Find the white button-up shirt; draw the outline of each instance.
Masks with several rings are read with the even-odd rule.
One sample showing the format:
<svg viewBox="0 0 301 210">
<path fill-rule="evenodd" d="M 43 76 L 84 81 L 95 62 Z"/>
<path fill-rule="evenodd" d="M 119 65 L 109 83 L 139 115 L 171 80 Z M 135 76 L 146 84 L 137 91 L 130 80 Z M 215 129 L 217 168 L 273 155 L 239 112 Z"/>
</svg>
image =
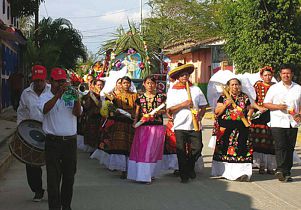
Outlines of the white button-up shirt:
<svg viewBox="0 0 301 210">
<path fill-rule="evenodd" d="M 301 99 L 301 86 L 296 83 L 292 82 L 291 86 L 290 87 L 286 87 L 283 83 L 282 81 L 278 83 L 271 86 L 266 95 L 263 103 L 281 104 L 285 104 L 288 106 L 288 110 L 293 110 L 297 113 L 301 112 L 300 111 Z M 296 123 L 286 109 L 285 111 L 279 110 L 273 110 L 275 111 L 270 111 L 270 115 L 271 117 L 270 121 L 271 127 L 276 127 L 285 128 L 296 127 Z"/>
<path fill-rule="evenodd" d="M 56 103 L 52 109 L 46 114 L 44 115 L 43 124 L 43 130 L 46 134 L 50 134 L 60 136 L 67 136 L 76 135 L 77 133 L 77 117 L 72 113 L 73 111 L 74 101 L 68 102 L 66 102 L 62 99 L 58 99 Z M 51 91 L 46 94 L 42 94 L 44 95 L 40 98 L 39 108 L 41 111 L 44 109 L 44 105 L 51 99 L 55 96 L 54 95 Z"/>
<path fill-rule="evenodd" d="M 193 130 L 192 114 L 190 109 L 188 108 L 184 108 L 173 114 L 174 123 L 174 127 L 172 127 L 176 130 Z M 177 105 L 187 100 L 188 100 L 188 95 L 186 89 L 176 89 L 170 88 L 167 93 L 166 108 L 169 108 Z M 207 105 L 207 102 L 205 97 L 199 87 L 195 86 L 191 86 L 190 89 L 191 93 L 191 97 L 194 107 L 199 108 Z"/>
<path fill-rule="evenodd" d="M 32 82 L 29 87 L 24 90 L 21 95 L 20 100 L 19 106 L 17 110 L 17 124 L 18 124 L 22 121 L 27 119 L 31 119 L 36 120 L 42 122 L 43 120 L 43 114 L 38 107 L 39 102 L 39 98 L 44 94 L 48 92 L 50 92 L 51 86 L 52 85 L 46 84 L 46 85 L 43 91 L 40 96 L 34 91 L 34 85 Z"/>
</svg>

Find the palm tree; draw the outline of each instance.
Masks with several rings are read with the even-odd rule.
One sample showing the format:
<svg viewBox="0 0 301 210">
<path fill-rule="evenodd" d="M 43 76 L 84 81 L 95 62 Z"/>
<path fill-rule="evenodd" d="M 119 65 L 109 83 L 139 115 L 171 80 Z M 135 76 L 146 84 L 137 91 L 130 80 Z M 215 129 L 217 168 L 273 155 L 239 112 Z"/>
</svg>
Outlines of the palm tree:
<svg viewBox="0 0 301 210">
<path fill-rule="evenodd" d="M 33 32 L 32 33 L 28 40 L 26 51 L 24 56 L 24 60 L 28 66 L 32 66 L 34 64 L 40 64 L 44 65 L 49 69 L 53 68 L 58 66 L 66 68 L 71 69 L 75 68 L 78 59 L 86 60 L 87 56 L 86 49 L 82 42 L 81 34 L 77 30 L 73 28 L 71 22 L 65 19 L 60 18 L 53 20 L 50 18 L 40 20 L 38 29 Z"/>
</svg>

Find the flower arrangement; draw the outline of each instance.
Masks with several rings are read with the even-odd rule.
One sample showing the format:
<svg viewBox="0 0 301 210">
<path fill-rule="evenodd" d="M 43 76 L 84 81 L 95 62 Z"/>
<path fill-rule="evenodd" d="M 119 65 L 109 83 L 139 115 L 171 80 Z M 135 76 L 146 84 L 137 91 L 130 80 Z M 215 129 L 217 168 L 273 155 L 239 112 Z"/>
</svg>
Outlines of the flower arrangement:
<svg viewBox="0 0 301 210">
<path fill-rule="evenodd" d="M 121 69 L 123 65 L 124 64 L 120 61 L 122 60 L 117 59 L 119 60 L 116 60 L 114 64 L 117 69 Z"/>
<path fill-rule="evenodd" d="M 73 72 L 70 76 L 70 81 L 72 84 L 72 85 L 76 86 L 81 83 L 83 82 L 83 78 L 82 78 L 78 75 L 74 73 Z"/>
<path fill-rule="evenodd" d="M 104 100 L 102 103 L 102 108 L 101 106 L 100 112 L 101 116 L 106 118 L 113 115 L 113 114 L 116 110 L 116 108 L 112 102 L 108 100 Z"/>
<path fill-rule="evenodd" d="M 142 122 L 144 123 L 150 121 L 154 121 L 154 119 L 155 119 L 153 115 L 148 114 L 144 114 L 142 118 L 141 119 Z"/>
<path fill-rule="evenodd" d="M 133 48 L 129 48 L 127 52 L 128 55 L 135 54 L 136 52 Z"/>
<path fill-rule="evenodd" d="M 138 65 L 141 70 L 143 70 L 145 68 L 145 64 L 142 62 L 141 61 Z"/>
</svg>

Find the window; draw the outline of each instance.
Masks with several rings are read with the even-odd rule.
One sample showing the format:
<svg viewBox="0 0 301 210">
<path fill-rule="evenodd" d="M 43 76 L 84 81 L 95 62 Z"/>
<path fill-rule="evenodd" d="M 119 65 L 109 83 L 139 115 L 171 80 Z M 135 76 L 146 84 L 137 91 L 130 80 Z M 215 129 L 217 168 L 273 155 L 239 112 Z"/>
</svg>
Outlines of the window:
<svg viewBox="0 0 301 210">
<path fill-rule="evenodd" d="M 3 14 L 5 14 L 5 9 L 6 7 L 5 6 L 6 0 L 3 0 Z"/>
</svg>

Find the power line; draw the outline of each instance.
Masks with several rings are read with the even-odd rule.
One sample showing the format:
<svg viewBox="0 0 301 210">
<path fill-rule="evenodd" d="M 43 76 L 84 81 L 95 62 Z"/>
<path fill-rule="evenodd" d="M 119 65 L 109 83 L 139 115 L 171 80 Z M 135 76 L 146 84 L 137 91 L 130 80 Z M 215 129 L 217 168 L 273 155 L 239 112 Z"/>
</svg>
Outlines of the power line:
<svg viewBox="0 0 301 210">
<path fill-rule="evenodd" d="M 49 17 L 48 12 L 46 7 L 46 3 L 44 1 L 44 7 L 47 17 Z"/>
<path fill-rule="evenodd" d="M 115 32 L 108 32 L 106 33 L 99 34 L 89 35 L 82 35 L 84 39 L 85 38 L 89 38 L 104 37 L 108 37 L 108 36 L 112 37 L 116 37 L 117 36 L 113 33 Z M 124 30 L 127 31 L 125 30 L 129 30 L 129 28 L 125 28 Z"/>
<path fill-rule="evenodd" d="M 117 26 L 112 26 L 110 27 L 98 28 L 85 30 L 81 31 L 80 29 L 80 32 L 86 32 L 93 31 L 102 30 L 114 28 L 119 27 Z"/>
<path fill-rule="evenodd" d="M 75 17 L 77 16 L 69 17 L 63 17 L 67 19 L 69 18 L 72 19 L 90 18 L 95 18 L 102 17 L 114 14 L 122 13 L 123 12 L 130 11 L 141 7 L 136 7 L 134 8 L 126 9 L 115 12 L 109 13 L 103 15 L 91 16 L 79 16 Z"/>
<path fill-rule="evenodd" d="M 96 35 L 90 35 L 84 36 L 83 34 L 83 38 L 91 38 L 102 37 L 113 36 L 109 34 L 98 34 Z"/>
</svg>

